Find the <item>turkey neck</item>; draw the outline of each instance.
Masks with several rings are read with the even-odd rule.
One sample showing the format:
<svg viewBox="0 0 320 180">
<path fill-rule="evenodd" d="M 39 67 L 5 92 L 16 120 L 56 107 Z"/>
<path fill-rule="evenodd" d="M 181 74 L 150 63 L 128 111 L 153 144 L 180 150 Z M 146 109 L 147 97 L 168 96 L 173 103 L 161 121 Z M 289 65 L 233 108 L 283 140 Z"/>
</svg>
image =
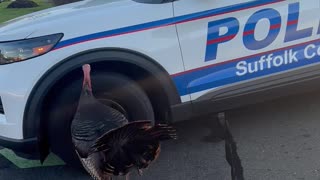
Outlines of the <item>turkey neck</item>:
<svg viewBox="0 0 320 180">
<path fill-rule="evenodd" d="M 84 76 L 83 83 L 83 89 L 84 89 L 89 92 L 90 94 L 90 91 L 92 96 L 92 91 L 91 78 L 91 74 L 90 76 L 91 70 L 91 66 L 89 64 L 85 64 L 85 66 L 84 64 L 82 68 L 83 70 L 83 78 Z"/>
<path fill-rule="evenodd" d="M 96 103 L 96 99 L 95 99 L 92 91 L 91 76 L 90 74 L 91 70 L 91 66 L 88 64 L 86 64 L 82 66 L 83 72 L 83 81 L 82 90 L 79 102 L 78 110 L 78 112 L 81 107 Z"/>
</svg>

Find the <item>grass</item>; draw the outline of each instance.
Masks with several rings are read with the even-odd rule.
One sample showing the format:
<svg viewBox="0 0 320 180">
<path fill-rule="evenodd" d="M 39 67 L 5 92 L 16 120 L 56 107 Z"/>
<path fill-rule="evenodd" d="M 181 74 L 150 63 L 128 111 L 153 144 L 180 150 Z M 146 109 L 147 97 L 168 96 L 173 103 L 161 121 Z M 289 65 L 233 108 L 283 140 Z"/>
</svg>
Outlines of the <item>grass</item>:
<svg viewBox="0 0 320 180">
<path fill-rule="evenodd" d="M 37 11 L 45 9 L 54 6 L 50 3 L 45 2 L 42 0 L 32 0 L 35 2 L 40 6 L 33 8 L 11 9 L 7 9 L 6 7 L 10 4 L 10 2 L 6 2 L 0 3 L 0 23 L 4 22 L 17 17 L 27 14 Z"/>
<path fill-rule="evenodd" d="M 33 168 L 37 167 L 56 166 L 60 166 L 65 165 L 65 161 L 64 163 L 59 157 L 54 154 L 50 154 L 44 163 L 45 164 L 41 164 L 39 160 L 35 160 L 25 159 L 21 157 L 16 156 L 14 152 L 12 150 L 6 149 L 1 149 L 0 152 L 0 154 L 16 166 L 21 169 Z"/>
</svg>

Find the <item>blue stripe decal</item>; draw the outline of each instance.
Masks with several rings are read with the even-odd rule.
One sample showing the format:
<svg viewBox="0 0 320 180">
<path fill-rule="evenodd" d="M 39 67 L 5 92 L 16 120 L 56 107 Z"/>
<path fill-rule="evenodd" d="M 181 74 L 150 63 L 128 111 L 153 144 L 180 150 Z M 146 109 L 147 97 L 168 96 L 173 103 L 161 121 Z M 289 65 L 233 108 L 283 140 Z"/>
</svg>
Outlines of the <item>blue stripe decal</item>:
<svg viewBox="0 0 320 180">
<path fill-rule="evenodd" d="M 156 21 L 135 25 L 107 31 L 100 32 L 79 37 L 74 38 L 60 42 L 55 48 L 55 50 L 65 47 L 89 41 L 121 35 L 142 31 L 167 26 L 184 23 L 205 18 L 219 15 L 239 11 L 264 5 L 281 2 L 285 0 L 256 0 L 251 2 L 242 3 L 214 9 L 196 13 L 175 17 Z"/>
<path fill-rule="evenodd" d="M 261 53 L 247 57 L 231 60 L 220 64 L 204 67 L 194 70 L 192 70 L 172 76 L 173 79 L 181 96 L 193 93 L 230 84 L 261 77 L 272 74 L 289 70 L 308 65 L 315 64 L 320 62 L 320 56 L 319 52 L 320 46 L 320 39 L 312 41 L 267 52 Z M 236 68 L 238 63 L 247 64 L 251 64 L 252 73 L 245 73 Z M 273 59 L 268 62 L 266 61 L 261 65 L 259 61 L 262 59 L 266 60 L 268 56 Z M 241 74 L 241 76 L 237 75 L 237 72 Z"/>
</svg>

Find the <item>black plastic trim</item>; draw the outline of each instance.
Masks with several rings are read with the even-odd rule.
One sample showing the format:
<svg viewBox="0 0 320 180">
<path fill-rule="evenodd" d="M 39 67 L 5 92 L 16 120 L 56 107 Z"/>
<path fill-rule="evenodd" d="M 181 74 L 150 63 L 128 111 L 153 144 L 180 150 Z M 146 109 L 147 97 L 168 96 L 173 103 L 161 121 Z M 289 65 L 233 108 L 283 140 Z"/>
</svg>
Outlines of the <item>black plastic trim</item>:
<svg viewBox="0 0 320 180">
<path fill-rule="evenodd" d="M 0 114 L 4 114 L 4 110 L 1 98 L 0 96 Z"/>
<path fill-rule="evenodd" d="M 197 100 L 193 102 L 193 116 L 198 115 L 196 116 L 204 115 L 212 113 L 216 113 L 246 106 L 273 100 L 285 97 L 293 96 L 308 93 L 316 92 L 320 90 L 320 84 L 318 83 L 320 80 L 320 76 L 316 76 L 318 77 L 313 77 L 305 78 L 295 81 L 284 83 L 280 85 L 263 88 L 252 91 L 231 96 L 223 98 L 215 99 L 214 98 L 205 100 Z"/>
<path fill-rule="evenodd" d="M 176 0 L 133 0 L 136 2 L 146 4 L 158 4 L 171 3 L 175 1 Z"/>
<path fill-rule="evenodd" d="M 26 153 L 30 154 L 34 154 L 34 153 L 38 152 L 38 143 L 37 138 L 32 138 L 20 140 L 12 139 L 0 136 L 0 143 L 3 147 L 11 149 L 16 152 Z"/>
<path fill-rule="evenodd" d="M 193 111 L 193 103 L 189 101 L 189 102 L 182 103 L 172 106 L 171 105 L 172 116 L 172 120 L 174 123 L 177 122 L 186 120 L 191 118 L 195 115 Z"/>
<path fill-rule="evenodd" d="M 100 48 L 86 51 L 73 55 L 58 63 L 45 73 L 42 78 L 38 81 L 36 85 L 33 89 L 28 99 L 25 111 L 23 123 L 23 132 L 24 138 L 36 137 L 40 140 L 39 134 L 41 133 L 40 124 L 41 105 L 44 99 L 43 95 L 48 93 L 48 92 L 56 82 L 69 72 L 76 69 L 81 67 L 85 63 L 90 63 L 111 61 L 124 62 L 134 64 L 146 70 L 156 77 L 161 83 L 168 97 L 170 106 L 181 103 L 181 100 L 176 88 L 169 75 L 165 69 L 153 59 L 140 53 L 133 51 L 125 49 L 115 48 Z"/>
</svg>

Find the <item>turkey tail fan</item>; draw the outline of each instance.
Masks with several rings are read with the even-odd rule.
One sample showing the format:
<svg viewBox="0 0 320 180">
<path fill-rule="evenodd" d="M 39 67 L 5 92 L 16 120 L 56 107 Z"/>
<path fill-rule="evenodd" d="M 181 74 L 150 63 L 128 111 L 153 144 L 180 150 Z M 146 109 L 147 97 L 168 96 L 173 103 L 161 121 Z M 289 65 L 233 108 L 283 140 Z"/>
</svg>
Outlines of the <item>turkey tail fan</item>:
<svg viewBox="0 0 320 180">
<path fill-rule="evenodd" d="M 136 121 L 127 124 L 119 128 L 109 131 L 95 141 L 91 148 L 91 153 L 103 153 L 105 157 L 104 159 L 106 167 L 105 171 L 112 174 L 117 175 L 123 175 L 127 173 L 133 166 L 139 169 L 143 169 L 149 166 L 149 164 L 157 158 L 160 152 L 160 141 L 175 139 L 177 139 L 176 130 L 170 126 L 163 124 L 155 125 L 153 128 L 151 121 Z"/>
</svg>

